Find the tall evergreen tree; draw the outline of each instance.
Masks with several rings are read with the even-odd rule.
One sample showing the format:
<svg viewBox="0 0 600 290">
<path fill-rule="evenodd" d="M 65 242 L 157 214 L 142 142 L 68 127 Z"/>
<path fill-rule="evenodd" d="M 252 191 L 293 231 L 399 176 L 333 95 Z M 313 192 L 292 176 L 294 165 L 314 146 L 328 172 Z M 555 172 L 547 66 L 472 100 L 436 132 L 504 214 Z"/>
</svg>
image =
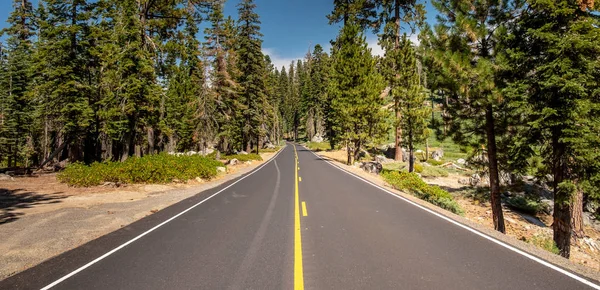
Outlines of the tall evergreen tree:
<svg viewBox="0 0 600 290">
<path fill-rule="evenodd" d="M 384 121 L 385 113 L 382 108 L 383 101 L 380 95 L 385 86 L 382 78 L 375 70 L 375 62 L 367 45 L 365 38 L 360 30 L 359 26 L 350 21 L 342 29 L 336 43 L 339 48 L 332 50 L 333 66 L 329 91 L 332 97 L 332 116 L 333 128 L 337 140 L 345 143 L 347 150 L 347 163 L 352 164 L 358 157 L 362 148 L 370 141 L 385 132 Z"/>
<path fill-rule="evenodd" d="M 423 5 L 417 4 L 417 0 L 380 0 L 376 2 L 379 9 L 379 25 L 383 26 L 383 30 L 379 37 L 379 44 L 385 49 L 385 53 L 382 63 L 382 72 L 390 88 L 392 97 L 394 100 L 394 107 L 396 120 L 395 131 L 395 160 L 399 161 L 403 161 L 402 150 L 400 144 L 402 141 L 402 127 L 400 121 L 402 118 L 401 111 L 406 108 L 401 108 L 402 98 L 407 96 L 400 95 L 398 90 L 407 89 L 407 87 L 401 88 L 401 83 L 405 81 L 398 72 L 403 69 L 402 64 L 403 58 L 402 51 L 407 52 L 401 47 L 402 35 L 402 24 L 404 23 L 411 27 L 413 32 L 415 24 L 422 22 L 424 15 L 424 10 Z M 377 31 L 381 27 L 376 27 Z M 412 71 L 414 67 L 408 69 Z"/>
<path fill-rule="evenodd" d="M 4 56 L 2 75 L 2 89 L 3 93 L 2 106 L 2 124 L 0 128 L 0 156 L 7 155 L 7 166 L 17 166 L 18 162 L 25 166 L 31 165 L 30 160 L 34 152 L 32 144 L 33 140 L 32 132 L 33 116 L 33 103 L 28 92 L 32 77 L 32 61 L 31 56 L 33 49 L 33 39 L 35 31 L 34 22 L 34 12 L 31 2 L 27 0 L 13 0 L 14 9 L 8 19 L 9 26 L 1 31 L 1 35 L 7 35 L 6 48 L 3 52 Z"/>
<path fill-rule="evenodd" d="M 259 16 L 255 11 L 256 6 L 253 0 L 244 0 L 238 4 L 239 21 L 239 66 L 241 74 L 239 81 L 242 88 L 241 96 L 245 107 L 243 113 L 242 139 L 246 151 L 250 151 L 253 141 L 258 151 L 260 140 L 266 134 L 263 129 L 266 99 L 266 86 L 264 78 L 264 60 L 261 47 L 262 45 Z"/>
<path fill-rule="evenodd" d="M 424 87 L 421 84 L 421 76 L 418 71 L 416 54 L 411 42 L 404 33 L 400 43 L 399 49 L 397 50 L 398 56 L 396 64 L 398 65 L 398 80 L 397 85 L 392 90 L 392 94 L 397 97 L 396 117 L 401 116 L 396 122 L 396 127 L 398 127 L 404 132 L 400 143 L 408 149 L 409 172 L 414 172 L 414 156 L 415 144 L 419 143 L 425 140 L 428 132 L 427 128 L 428 118 L 430 112 L 429 108 L 425 106 L 426 94 Z"/>
<path fill-rule="evenodd" d="M 467 0 L 434 0 L 433 4 L 440 11 L 439 22 L 436 28 L 436 36 L 444 43 L 438 47 L 436 60 L 445 70 L 447 75 L 454 80 L 456 90 L 447 91 L 451 100 L 447 107 L 453 118 L 451 133 L 456 141 L 462 144 L 470 145 L 476 148 L 481 144 L 486 144 L 485 152 L 487 156 L 486 168 L 489 173 L 491 203 L 494 228 L 499 231 L 505 233 L 505 228 L 501 204 L 497 140 L 502 131 L 497 122 L 502 101 L 498 91 L 495 77 L 497 68 L 494 55 L 497 51 L 495 47 L 497 42 L 497 28 L 505 25 L 517 3 L 510 1 L 493 1 L 475 2 Z"/>
<path fill-rule="evenodd" d="M 546 171 L 553 177 L 551 183 L 554 195 L 553 231 L 554 239 L 562 256 L 569 258 L 571 239 L 584 237 L 582 214 L 584 193 L 590 198 L 598 198 L 600 182 L 600 118 L 600 100 L 599 95 L 600 63 L 597 58 L 600 53 L 600 21 L 597 15 L 599 7 L 587 1 L 564 0 L 556 1 L 530 0 L 518 19 L 508 31 L 502 56 L 506 58 L 505 74 L 508 84 L 505 90 L 509 100 L 524 118 L 525 126 L 514 139 L 525 147 L 536 147 L 545 161 Z M 533 150 L 520 150 L 533 155 Z"/>
</svg>

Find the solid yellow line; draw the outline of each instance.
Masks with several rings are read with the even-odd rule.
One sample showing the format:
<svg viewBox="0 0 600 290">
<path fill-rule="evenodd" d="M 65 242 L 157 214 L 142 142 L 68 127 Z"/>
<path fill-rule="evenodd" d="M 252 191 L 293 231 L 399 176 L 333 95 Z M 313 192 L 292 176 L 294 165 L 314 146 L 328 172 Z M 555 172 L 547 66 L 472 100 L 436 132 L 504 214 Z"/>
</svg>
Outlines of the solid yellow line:
<svg viewBox="0 0 600 290">
<path fill-rule="evenodd" d="M 307 216 L 306 203 L 304 202 L 302 202 L 302 212 L 303 216 L 307 217 L 305 216 Z"/>
<path fill-rule="evenodd" d="M 294 144 L 294 151 L 296 156 L 295 177 L 295 214 L 294 212 L 295 220 L 295 232 L 294 255 L 294 290 L 304 290 L 303 268 L 302 253 L 301 230 L 300 217 L 299 200 L 298 179 L 298 167 L 297 165 L 298 161 L 296 149 Z"/>
</svg>

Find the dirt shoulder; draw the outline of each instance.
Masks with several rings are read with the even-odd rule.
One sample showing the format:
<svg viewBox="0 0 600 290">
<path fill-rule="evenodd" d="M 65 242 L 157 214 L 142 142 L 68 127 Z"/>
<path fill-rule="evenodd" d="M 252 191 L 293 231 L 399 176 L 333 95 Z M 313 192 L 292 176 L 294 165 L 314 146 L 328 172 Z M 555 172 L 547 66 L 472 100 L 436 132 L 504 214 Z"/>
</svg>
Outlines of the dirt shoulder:
<svg viewBox="0 0 600 290">
<path fill-rule="evenodd" d="M 548 261 L 553 264 L 596 281 L 600 281 L 600 252 L 592 246 L 580 244 L 576 244 L 572 246 L 571 260 L 552 253 L 524 241 L 533 236 L 552 237 L 551 224 L 551 216 L 539 217 L 533 217 L 537 220 L 531 219 L 525 215 L 516 212 L 504 207 L 505 218 L 507 222 L 507 234 L 505 235 L 493 230 L 491 211 L 488 205 L 478 203 L 471 199 L 457 196 L 457 201 L 465 211 L 465 216 L 459 216 L 422 200 L 407 193 L 393 189 L 378 175 L 368 173 L 357 167 L 347 165 L 343 163 L 345 152 L 335 151 L 323 151 L 316 154 L 332 162 L 337 166 L 377 185 L 384 187 L 389 191 L 426 208 L 467 226 L 523 251 Z M 458 183 L 459 175 L 442 178 L 424 179 L 427 183 L 438 185 L 446 189 L 459 189 L 464 186 Z M 588 228 L 590 239 L 596 240 L 600 237 L 595 230 Z"/>
<path fill-rule="evenodd" d="M 276 153 L 261 153 L 263 161 L 255 161 L 227 167 L 227 172 L 210 181 L 192 180 L 185 183 L 161 185 L 129 185 L 117 188 L 104 187 L 100 186 L 87 188 L 73 188 L 57 181 L 54 174 L 31 177 L 14 178 L 14 180 L 0 181 L 0 279 L 4 279 L 53 257 L 127 225 L 187 198 L 236 178 L 252 170 L 271 159 Z"/>
</svg>

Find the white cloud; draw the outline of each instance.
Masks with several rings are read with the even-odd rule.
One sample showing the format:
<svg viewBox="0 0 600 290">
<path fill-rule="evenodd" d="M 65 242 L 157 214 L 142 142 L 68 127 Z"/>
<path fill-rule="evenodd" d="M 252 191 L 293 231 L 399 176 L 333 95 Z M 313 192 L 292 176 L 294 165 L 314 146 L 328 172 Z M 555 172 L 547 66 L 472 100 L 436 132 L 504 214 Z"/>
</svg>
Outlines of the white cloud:
<svg viewBox="0 0 600 290">
<path fill-rule="evenodd" d="M 279 72 L 283 66 L 285 66 L 287 72 L 289 69 L 289 67 L 292 61 L 295 61 L 299 59 L 303 58 L 303 56 L 295 57 L 283 57 L 277 53 L 275 49 L 269 48 L 263 48 L 262 50 L 263 54 L 268 55 L 269 55 L 274 66 Z"/>
<path fill-rule="evenodd" d="M 369 36 L 371 37 L 367 37 L 367 44 L 370 49 L 373 56 L 383 56 L 385 52 L 385 50 L 378 44 L 378 40 L 377 36 Z M 409 35 L 409 38 L 412 43 L 418 46 L 420 42 L 418 38 L 418 34 L 417 33 Z"/>
</svg>

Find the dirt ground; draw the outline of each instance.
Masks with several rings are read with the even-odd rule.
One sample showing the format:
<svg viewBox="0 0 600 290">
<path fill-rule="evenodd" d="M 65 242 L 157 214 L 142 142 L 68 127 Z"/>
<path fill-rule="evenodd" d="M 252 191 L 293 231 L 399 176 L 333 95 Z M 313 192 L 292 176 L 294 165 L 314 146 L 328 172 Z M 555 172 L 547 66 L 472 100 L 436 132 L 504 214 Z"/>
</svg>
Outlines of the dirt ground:
<svg viewBox="0 0 600 290">
<path fill-rule="evenodd" d="M 548 240 L 552 239 L 552 215 L 539 214 L 535 216 L 517 212 L 504 206 L 503 210 L 506 224 L 507 235 L 515 238 L 521 241 L 531 241 L 534 237 Z M 458 179 L 466 177 L 456 174 L 451 174 L 447 177 L 429 178 L 424 179 L 425 182 L 432 185 L 437 185 L 448 191 L 452 192 L 458 202 L 465 212 L 464 218 L 485 228 L 493 230 L 493 225 L 491 209 L 489 204 L 480 203 L 476 200 L 456 194 L 456 192 L 465 188 L 465 185 L 459 184 Z M 578 240 L 577 243 L 572 244 L 570 261 L 574 262 L 596 273 L 600 273 L 600 232 L 591 227 L 586 227 L 585 232 L 587 238 Z M 319 155 L 343 163 L 346 161 L 346 151 L 339 150 L 337 151 L 328 151 L 318 152 Z M 354 173 L 373 181 L 373 177 L 385 185 L 389 187 L 379 176 L 367 173 L 357 167 L 344 165 L 344 168 Z"/>
<path fill-rule="evenodd" d="M 190 180 L 185 183 L 169 184 L 142 184 L 126 185 L 116 188 L 99 186 L 87 188 L 73 188 L 57 181 L 55 174 L 47 174 L 36 177 L 16 177 L 11 181 L 0 181 L 0 280 L 38 264 L 45 260 L 111 232 L 184 199 L 246 173 L 272 158 L 276 153 L 263 153 L 263 161 L 255 161 L 227 167 L 227 173 L 221 173 L 215 178 L 209 181 L 201 180 Z"/>
</svg>

